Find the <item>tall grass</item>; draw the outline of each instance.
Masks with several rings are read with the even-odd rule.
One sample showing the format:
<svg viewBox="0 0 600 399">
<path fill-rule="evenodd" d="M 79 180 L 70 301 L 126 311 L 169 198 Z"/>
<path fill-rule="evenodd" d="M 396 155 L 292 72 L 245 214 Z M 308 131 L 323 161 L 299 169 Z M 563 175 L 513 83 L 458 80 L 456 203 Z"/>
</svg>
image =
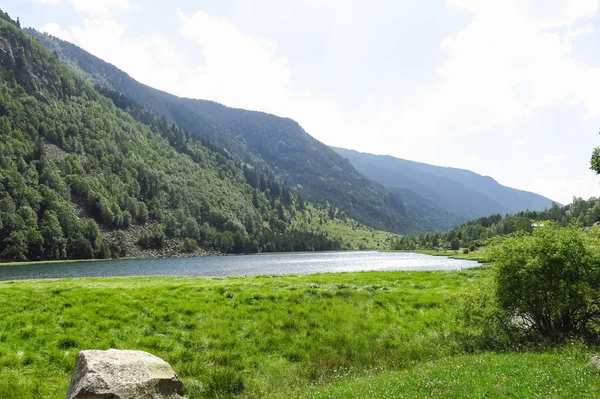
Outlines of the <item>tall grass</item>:
<svg viewBox="0 0 600 399">
<path fill-rule="evenodd" d="M 343 378 L 373 375 L 386 371 L 403 369 L 421 362 L 443 358 L 465 352 L 452 313 L 455 308 L 454 294 L 468 288 L 483 270 L 458 272 L 378 272 L 282 277 L 258 277 L 215 279 L 166 277 L 55 280 L 0 283 L 0 398 L 60 398 L 65 394 L 78 351 L 84 349 L 105 349 L 112 348 L 145 350 L 165 359 L 184 380 L 188 398 L 221 397 L 288 397 L 290 392 L 297 392 Z"/>
</svg>

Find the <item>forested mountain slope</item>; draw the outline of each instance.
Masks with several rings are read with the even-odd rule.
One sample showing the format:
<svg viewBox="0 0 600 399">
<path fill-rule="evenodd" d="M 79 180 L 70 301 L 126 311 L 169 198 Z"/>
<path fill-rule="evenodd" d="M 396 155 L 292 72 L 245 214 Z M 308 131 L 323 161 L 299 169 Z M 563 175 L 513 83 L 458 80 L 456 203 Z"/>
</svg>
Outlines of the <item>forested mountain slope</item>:
<svg viewBox="0 0 600 399">
<path fill-rule="evenodd" d="M 298 193 L 308 200 L 335 205 L 350 217 L 376 228 L 397 232 L 422 231 L 446 229 L 461 222 L 465 219 L 443 209 L 415 193 L 389 192 L 384 187 L 365 178 L 349 162 L 322 143 L 307 134 L 296 121 L 264 113 L 231 108 L 210 101 L 180 98 L 139 83 L 122 71 L 68 42 L 29 29 L 25 31 L 39 40 L 45 47 L 54 52 L 66 63 L 77 69 L 93 83 L 102 85 L 123 93 L 137 103 L 185 129 L 193 136 L 210 140 L 261 173 L 274 173 L 284 183 L 298 189 Z"/>
<path fill-rule="evenodd" d="M 553 201 L 547 198 L 537 194 L 507 187 L 500 184 L 490 177 L 481 175 L 467 170 L 437 166 L 386 156 L 375 155 L 339 148 L 333 149 L 351 162 L 356 169 L 367 177 L 383 185 L 392 191 L 410 190 L 432 202 L 446 211 L 457 214 L 467 220 L 486 216 L 497 213 L 503 214 L 529 210 L 543 210 L 552 206 Z"/>
<path fill-rule="evenodd" d="M 178 127 L 154 116 L 121 95 L 107 90 L 97 91 L 30 36 L 23 33 L 15 22 L 0 11 L 0 260 L 36 260 L 127 256 L 133 240 L 136 247 L 160 250 L 166 245 L 176 245 L 175 250 L 193 252 L 197 246 L 229 252 L 254 252 L 258 250 L 312 250 L 341 248 L 341 241 L 321 232 L 297 230 L 293 226 L 296 199 L 290 189 L 271 176 L 260 175 L 223 151 L 205 145 Z"/>
</svg>

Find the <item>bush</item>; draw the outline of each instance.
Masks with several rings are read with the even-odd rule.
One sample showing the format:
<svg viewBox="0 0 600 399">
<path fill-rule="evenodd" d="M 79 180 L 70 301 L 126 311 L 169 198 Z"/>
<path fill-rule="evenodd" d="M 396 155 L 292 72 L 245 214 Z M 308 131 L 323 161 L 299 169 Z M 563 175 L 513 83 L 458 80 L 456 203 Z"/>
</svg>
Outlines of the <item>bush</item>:
<svg viewBox="0 0 600 399">
<path fill-rule="evenodd" d="M 463 254 L 469 254 L 469 249 L 468 248 L 464 248 L 463 250 Z"/>
<path fill-rule="evenodd" d="M 600 257 L 597 251 L 593 249 L 590 240 L 574 227 L 562 228 L 547 222 L 545 226 L 539 227 L 530 235 L 511 236 L 505 239 L 503 243 L 493 251 L 492 257 L 495 262 L 495 292 L 498 305 L 504 315 L 504 319 L 524 326 L 543 337 L 589 336 L 600 319 Z"/>
<path fill-rule="evenodd" d="M 161 248 L 164 244 L 166 238 L 163 225 L 157 224 L 151 229 L 147 230 L 142 233 L 138 243 L 141 247 L 146 249 L 153 248 Z"/>
<path fill-rule="evenodd" d="M 183 242 L 183 251 L 187 253 L 191 253 L 195 251 L 197 247 L 197 244 L 195 240 L 191 238 L 185 238 Z"/>
<path fill-rule="evenodd" d="M 457 317 L 457 321 L 467 327 L 460 330 L 459 336 L 465 351 L 470 352 L 481 350 L 500 349 L 508 347 L 514 344 L 514 340 L 515 334 L 506 330 L 503 326 L 495 293 L 495 284 L 491 275 L 486 274 L 478 279 L 469 289 L 462 292 L 458 298 Z"/>
</svg>

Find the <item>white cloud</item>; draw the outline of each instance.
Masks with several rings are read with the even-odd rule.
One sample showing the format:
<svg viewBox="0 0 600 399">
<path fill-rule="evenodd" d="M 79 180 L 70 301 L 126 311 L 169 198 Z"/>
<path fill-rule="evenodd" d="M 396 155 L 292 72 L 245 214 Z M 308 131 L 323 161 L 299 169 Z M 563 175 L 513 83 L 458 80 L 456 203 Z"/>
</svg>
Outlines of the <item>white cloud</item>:
<svg viewBox="0 0 600 399">
<path fill-rule="evenodd" d="M 146 37 L 131 37 L 126 26 L 110 19 L 93 19 L 84 19 L 81 26 L 72 27 L 69 31 L 73 38 L 75 43 L 102 59 L 131 74 L 135 79 L 163 90 L 174 91 L 170 89 L 186 85 L 180 80 L 193 75 L 193 71 L 181 61 L 186 58 L 175 52 L 172 45 L 159 35 L 150 35 Z"/>
<path fill-rule="evenodd" d="M 56 5 L 63 3 L 69 3 L 75 11 L 89 14 L 96 17 L 109 17 L 111 9 L 133 9 L 133 4 L 128 0 L 20 0 L 23 1 L 32 2 L 42 4 Z"/>
<path fill-rule="evenodd" d="M 463 9 L 473 14 L 473 21 L 455 36 L 446 38 L 441 45 L 450 58 L 438 69 L 443 81 L 421 100 L 426 106 L 425 114 L 435 116 L 437 127 L 447 132 L 454 122 L 458 122 L 461 129 L 475 131 L 503 123 L 509 124 L 529 114 L 536 108 L 551 106 L 566 99 L 576 102 L 581 102 L 591 116 L 599 115 L 600 71 L 589 69 L 572 59 L 570 42 L 563 36 L 549 29 L 571 25 L 581 18 L 592 15 L 597 10 L 597 1 L 565 2 L 564 7 L 543 18 L 530 14 L 531 10 L 522 5 L 534 3 L 519 0 L 513 1 L 490 1 L 450 0 L 449 4 Z M 515 88 L 526 83 L 530 88 L 531 95 L 527 100 L 515 93 Z"/>
<path fill-rule="evenodd" d="M 51 22 L 49 23 L 48 23 L 42 27 L 41 31 L 48 33 L 54 36 L 66 41 L 73 41 L 73 38 L 70 32 L 61 28 L 60 27 L 57 23 Z"/>
<path fill-rule="evenodd" d="M 570 30 L 567 32 L 567 36 L 572 37 L 580 36 L 588 34 L 593 32 L 594 30 L 593 25 L 589 23 L 583 26 Z"/>
<path fill-rule="evenodd" d="M 109 11 L 113 9 L 129 9 L 134 8 L 130 0 L 69 0 L 73 7 L 75 11 L 80 12 L 87 13 L 91 14 L 95 16 L 101 16 L 105 17 L 109 15 Z"/>
<path fill-rule="evenodd" d="M 540 194 L 557 201 L 563 204 L 567 204 L 571 203 L 573 196 L 587 199 L 593 196 L 598 197 L 600 190 L 600 183 L 597 181 L 592 181 L 584 179 L 572 179 L 562 173 L 561 175 L 537 178 L 524 189 Z"/>
<path fill-rule="evenodd" d="M 181 22 L 180 33 L 195 42 L 204 58 L 204 64 L 196 66 L 196 71 L 188 76 L 189 82 L 182 88 L 186 92 L 181 94 L 193 97 L 204 97 L 220 101 L 232 101 L 232 105 L 250 108 L 271 108 L 275 103 L 285 98 L 290 87 L 291 74 L 286 58 L 277 54 L 277 45 L 268 39 L 254 37 L 244 34 L 231 24 L 201 11 L 189 16 L 179 12 L 178 16 Z"/>
<path fill-rule="evenodd" d="M 512 141 L 512 145 L 511 145 L 513 154 L 514 153 L 519 152 L 526 144 L 527 143 L 522 140 L 518 139 Z"/>
<path fill-rule="evenodd" d="M 565 154 L 547 154 L 543 156 L 542 161 L 545 163 L 552 163 L 559 162 L 565 160 L 569 158 L 569 156 Z"/>
</svg>

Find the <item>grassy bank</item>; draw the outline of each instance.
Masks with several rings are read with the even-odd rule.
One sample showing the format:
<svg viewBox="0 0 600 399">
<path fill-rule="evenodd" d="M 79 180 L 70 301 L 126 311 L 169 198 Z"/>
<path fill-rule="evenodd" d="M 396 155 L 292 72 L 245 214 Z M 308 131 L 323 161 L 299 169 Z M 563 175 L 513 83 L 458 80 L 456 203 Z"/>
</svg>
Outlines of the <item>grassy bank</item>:
<svg viewBox="0 0 600 399">
<path fill-rule="evenodd" d="M 461 252 L 463 251 L 445 250 L 428 250 L 406 251 L 409 252 L 416 252 L 434 256 L 443 256 L 455 259 L 459 259 L 472 260 L 477 261 L 481 263 L 491 263 L 489 249 L 485 248 L 486 247 L 478 249 L 477 251 L 473 251 L 466 253 Z"/>
<path fill-rule="evenodd" d="M 83 260 L 61 260 L 41 261 L 37 261 L 15 262 L 0 262 L 0 267 L 21 266 L 38 265 L 64 263 L 92 262 L 103 261 L 107 259 L 85 259 Z"/>
<path fill-rule="evenodd" d="M 470 345 L 463 341 L 466 336 L 454 319 L 455 295 L 470 288 L 486 269 L 448 272 L 378 272 L 276 277 L 257 277 L 214 279 L 169 277 L 86 279 L 0 282 L 0 399 L 38 398 L 43 399 L 64 397 L 78 351 L 82 349 L 139 349 L 153 353 L 169 362 L 185 382 L 188 398 L 231 397 L 235 395 L 248 398 L 331 397 L 389 397 L 390 384 L 407 377 L 402 386 L 415 391 L 413 397 L 431 397 L 423 387 L 452 381 L 450 392 L 467 392 L 476 381 L 469 372 L 490 375 L 482 380 L 480 388 L 485 389 L 499 372 L 495 365 L 506 371 L 511 364 L 524 383 L 534 384 L 537 378 L 550 371 L 575 377 L 592 393 L 591 375 L 578 373 L 586 362 L 587 350 L 566 353 L 574 361 L 556 362 L 552 354 L 520 362 L 521 354 L 464 356 Z M 527 371 L 535 361 L 545 365 L 539 373 Z M 575 394 L 578 385 L 574 383 L 564 388 Z M 553 397 L 553 391 L 547 389 L 545 397 Z M 482 360 L 490 365 L 480 369 Z"/>
</svg>

